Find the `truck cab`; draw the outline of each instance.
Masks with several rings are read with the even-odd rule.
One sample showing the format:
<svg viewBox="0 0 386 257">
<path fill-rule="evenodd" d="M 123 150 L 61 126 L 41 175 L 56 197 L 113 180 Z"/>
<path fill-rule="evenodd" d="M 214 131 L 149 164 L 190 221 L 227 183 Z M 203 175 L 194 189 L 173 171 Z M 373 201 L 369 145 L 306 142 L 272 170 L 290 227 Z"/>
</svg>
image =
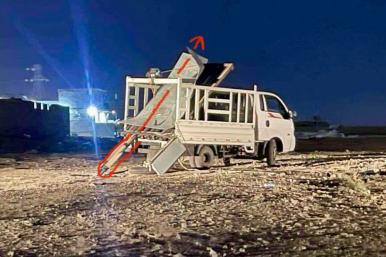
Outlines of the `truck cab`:
<svg viewBox="0 0 386 257">
<path fill-rule="evenodd" d="M 277 95 L 271 92 L 259 91 L 259 95 L 258 108 L 256 108 L 257 122 L 257 140 L 264 146 L 260 148 L 260 156 L 266 157 L 269 164 L 273 165 L 275 162 L 273 157 L 276 157 L 276 153 L 272 153 L 272 151 L 279 152 L 289 152 L 294 150 L 296 144 L 294 123 L 292 118 L 297 115 L 288 108 L 282 99 Z M 267 156 L 269 155 L 275 155 L 273 156 Z"/>
</svg>

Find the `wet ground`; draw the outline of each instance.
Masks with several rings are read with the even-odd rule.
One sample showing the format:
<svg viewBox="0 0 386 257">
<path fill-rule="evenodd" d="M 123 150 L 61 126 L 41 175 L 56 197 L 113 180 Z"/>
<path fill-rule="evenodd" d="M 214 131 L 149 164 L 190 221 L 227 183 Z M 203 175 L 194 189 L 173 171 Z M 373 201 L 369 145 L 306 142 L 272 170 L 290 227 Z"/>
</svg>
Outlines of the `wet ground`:
<svg viewBox="0 0 386 257">
<path fill-rule="evenodd" d="M 239 160 L 229 167 L 224 167 L 220 164 L 208 171 L 175 171 L 161 177 L 141 171 L 138 167 L 139 158 L 126 165 L 130 170 L 121 169 L 112 179 L 99 179 L 96 175 L 97 160 L 85 155 L 52 155 L 30 154 L 0 156 L 0 256 L 212 256 L 386 256 L 386 153 L 359 152 L 291 154 L 280 156 L 279 167 L 269 168 L 259 161 Z"/>
</svg>

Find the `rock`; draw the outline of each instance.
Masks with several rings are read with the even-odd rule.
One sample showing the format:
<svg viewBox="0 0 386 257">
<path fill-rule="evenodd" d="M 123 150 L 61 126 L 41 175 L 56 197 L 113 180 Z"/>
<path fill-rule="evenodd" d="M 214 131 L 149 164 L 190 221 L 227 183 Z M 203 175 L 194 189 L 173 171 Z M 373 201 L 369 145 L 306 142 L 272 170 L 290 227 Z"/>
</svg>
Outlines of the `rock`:
<svg viewBox="0 0 386 257">
<path fill-rule="evenodd" d="M 216 251 L 215 252 L 212 248 L 208 247 L 207 249 L 209 252 L 210 257 L 218 257 L 219 256 Z"/>
</svg>

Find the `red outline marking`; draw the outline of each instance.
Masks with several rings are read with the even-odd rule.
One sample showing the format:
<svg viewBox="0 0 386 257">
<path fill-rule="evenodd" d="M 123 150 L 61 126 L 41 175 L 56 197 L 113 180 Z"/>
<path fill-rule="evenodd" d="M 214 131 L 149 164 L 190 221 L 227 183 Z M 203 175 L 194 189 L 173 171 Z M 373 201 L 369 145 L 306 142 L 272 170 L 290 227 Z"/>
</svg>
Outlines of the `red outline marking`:
<svg viewBox="0 0 386 257">
<path fill-rule="evenodd" d="M 112 177 L 117 168 L 121 165 L 122 161 L 123 162 L 131 156 L 135 150 L 139 147 L 141 143 L 140 141 L 136 142 L 129 152 L 124 155 L 118 161 L 110 172 L 106 175 L 102 175 L 101 173 L 101 169 L 103 165 L 114 151 L 120 146 L 124 143 L 129 140 L 132 135 L 129 133 L 117 144 L 112 148 L 104 158 L 103 160 L 98 163 L 97 170 L 97 175 L 102 178 L 108 178 Z M 158 110 L 166 98 L 169 96 L 170 92 L 169 90 L 166 90 L 164 94 L 160 100 L 153 109 L 145 121 L 142 125 L 137 131 L 142 132 Z"/>
<path fill-rule="evenodd" d="M 188 58 L 188 60 L 187 58 L 179 69 L 178 68 L 177 75 L 178 75 L 185 69 L 186 65 L 190 62 L 190 58 Z"/>
</svg>

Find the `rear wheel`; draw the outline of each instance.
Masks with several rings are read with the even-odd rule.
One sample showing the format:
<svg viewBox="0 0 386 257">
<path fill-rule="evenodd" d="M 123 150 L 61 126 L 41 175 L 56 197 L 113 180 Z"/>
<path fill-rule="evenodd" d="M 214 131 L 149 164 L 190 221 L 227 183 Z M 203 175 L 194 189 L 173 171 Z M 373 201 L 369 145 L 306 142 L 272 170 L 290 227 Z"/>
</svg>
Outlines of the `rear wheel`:
<svg viewBox="0 0 386 257">
<path fill-rule="evenodd" d="M 198 156 L 195 156 L 195 162 L 196 168 L 201 169 L 208 169 L 212 166 L 214 162 L 215 156 L 214 152 L 211 147 L 207 146 L 203 146 L 200 150 L 199 149 Z"/>
<path fill-rule="evenodd" d="M 276 164 L 277 146 L 276 141 L 273 139 L 271 139 L 268 143 L 266 153 L 267 158 L 267 162 L 268 166 L 274 166 Z"/>
</svg>

